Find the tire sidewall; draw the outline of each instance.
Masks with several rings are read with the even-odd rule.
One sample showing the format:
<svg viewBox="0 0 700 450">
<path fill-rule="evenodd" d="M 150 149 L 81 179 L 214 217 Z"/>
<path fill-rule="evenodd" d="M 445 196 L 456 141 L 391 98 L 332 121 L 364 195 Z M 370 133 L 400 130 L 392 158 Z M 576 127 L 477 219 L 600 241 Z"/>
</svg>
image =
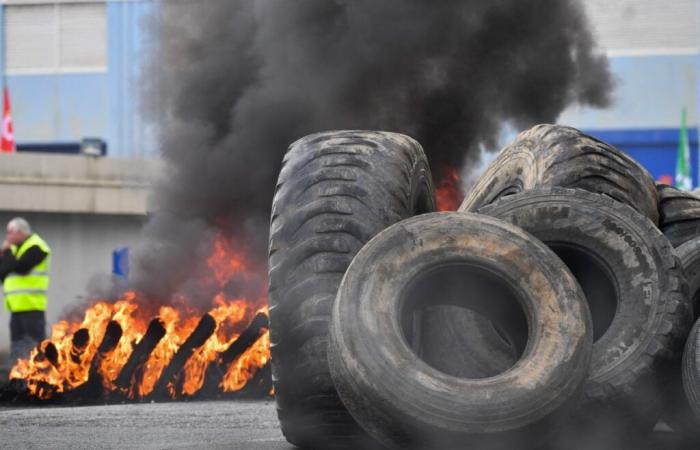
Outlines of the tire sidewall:
<svg viewBox="0 0 700 450">
<path fill-rule="evenodd" d="M 358 422 L 383 444 L 398 448 L 438 437 L 443 444 L 493 438 L 532 436 L 533 427 L 542 433 L 563 416 L 562 410 L 570 408 L 587 375 L 591 346 L 590 317 L 577 283 L 549 249 L 515 227 L 497 220 L 471 214 L 435 213 L 404 221 L 389 228 L 370 241 L 355 258 L 343 279 L 332 315 L 329 361 L 333 378 L 341 398 Z M 407 343 L 400 326 L 403 291 L 416 276 L 446 261 L 461 261 L 492 270 L 517 289 L 530 327 L 530 338 L 523 357 L 513 368 L 497 376 L 481 380 L 460 379 L 440 372 L 420 360 Z M 478 234 L 472 225 L 478 222 Z"/>
</svg>

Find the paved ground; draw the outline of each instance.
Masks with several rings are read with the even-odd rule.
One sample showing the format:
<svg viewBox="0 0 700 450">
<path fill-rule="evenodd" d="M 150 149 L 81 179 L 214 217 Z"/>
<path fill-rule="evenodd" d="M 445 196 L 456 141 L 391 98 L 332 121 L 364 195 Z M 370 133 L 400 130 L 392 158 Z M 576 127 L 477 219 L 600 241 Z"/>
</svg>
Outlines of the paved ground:
<svg viewBox="0 0 700 450">
<path fill-rule="evenodd" d="M 279 430 L 273 400 L 261 401 L 182 402 L 75 407 L 0 407 L 0 449 L 161 449 L 291 450 L 295 448 L 287 443 Z M 680 445 L 671 433 L 657 433 L 646 445 L 641 447 L 637 445 L 625 450 L 697 450 L 698 445 Z"/>
<path fill-rule="evenodd" d="M 0 449 L 146 449 L 206 449 L 289 450 L 294 448 L 285 441 L 279 429 L 273 401 L 214 402 L 162 403 L 75 407 L 20 408 L 0 408 Z"/>
</svg>

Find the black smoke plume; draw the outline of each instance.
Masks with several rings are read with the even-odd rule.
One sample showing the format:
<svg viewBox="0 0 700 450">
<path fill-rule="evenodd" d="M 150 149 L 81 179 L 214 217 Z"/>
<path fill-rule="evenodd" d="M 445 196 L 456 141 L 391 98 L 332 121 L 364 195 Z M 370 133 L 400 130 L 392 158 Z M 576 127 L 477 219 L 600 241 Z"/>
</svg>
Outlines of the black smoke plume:
<svg viewBox="0 0 700 450">
<path fill-rule="evenodd" d="M 599 106 L 607 105 L 612 85 L 606 58 L 597 52 L 579 0 L 438 0 L 239 0 L 172 0 L 161 2 L 149 28 L 154 42 L 144 74 L 146 112 L 158 127 L 160 152 L 168 167 L 168 174 L 155 187 L 151 213 L 133 269 L 132 286 L 155 299 L 167 299 L 193 275 L 192 268 L 218 230 L 237 237 L 264 269 L 269 211 L 279 165 L 289 143 L 309 133 L 331 129 L 371 129 L 401 132 L 416 138 L 426 150 L 435 178 L 439 179 L 445 168 L 476 163 L 482 145 L 492 150 L 498 133 L 506 123 L 519 128 L 542 122 L 554 122 L 563 109 L 572 103 Z"/>
</svg>

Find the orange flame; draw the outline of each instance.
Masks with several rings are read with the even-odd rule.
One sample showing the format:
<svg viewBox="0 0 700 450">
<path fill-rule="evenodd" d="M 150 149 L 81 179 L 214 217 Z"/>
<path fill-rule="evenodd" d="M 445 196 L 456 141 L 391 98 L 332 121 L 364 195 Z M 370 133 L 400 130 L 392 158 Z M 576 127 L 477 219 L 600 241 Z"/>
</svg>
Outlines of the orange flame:
<svg viewBox="0 0 700 450">
<path fill-rule="evenodd" d="M 214 240 L 213 250 L 207 260 L 207 265 L 211 270 L 220 288 L 223 288 L 228 281 L 235 275 L 243 272 L 248 271 L 243 254 L 234 249 L 232 243 L 221 236 Z"/>
<path fill-rule="evenodd" d="M 256 371 L 264 366 L 269 361 L 270 357 L 269 351 L 270 341 L 269 330 L 266 330 L 260 338 L 235 361 L 230 366 L 225 376 L 220 385 L 225 392 L 230 392 L 237 391 L 243 388 L 250 379 L 255 375 Z"/>
<path fill-rule="evenodd" d="M 27 359 L 19 359 L 11 371 L 9 379 L 22 379 L 26 381 L 30 394 L 41 399 L 51 398 L 54 394 L 69 391 L 88 381 L 92 362 L 110 320 L 116 321 L 121 326 L 123 334 L 115 349 L 103 358 L 97 370 L 101 376 L 104 389 L 108 392 L 118 392 L 119 388 L 114 383 L 131 355 L 135 346 L 145 335 L 150 319 L 146 300 L 134 292 L 128 292 L 115 302 L 99 301 L 87 308 L 82 322 L 61 321 L 53 325 L 51 338 L 35 348 Z M 267 306 L 256 310 L 250 306 L 268 303 L 265 299 L 227 298 L 223 291 L 226 284 L 235 274 L 246 275 L 249 268 L 243 252 L 237 251 L 233 242 L 220 236 L 215 239 L 207 264 L 219 290 L 213 300 L 213 307 L 208 313 L 216 322 L 215 332 L 190 357 L 183 368 L 182 385 L 177 392 L 174 386 L 168 386 L 172 397 L 193 396 L 203 387 L 208 366 L 239 337 L 237 330 L 244 328 L 259 311 L 267 312 Z M 161 306 L 157 315 L 165 329 L 165 334 L 147 358 L 138 384 L 120 392 L 132 399 L 145 397 L 152 393 L 162 374 L 179 348 L 197 326 L 202 312 L 186 306 Z M 231 365 L 221 384 L 225 392 L 240 390 L 270 359 L 269 337 L 266 333 Z M 74 349 L 73 338 L 79 329 L 86 329 L 90 339 L 84 349 Z M 56 348 L 58 356 L 55 366 L 43 354 L 50 341 Z"/>
<path fill-rule="evenodd" d="M 447 168 L 444 172 L 444 176 L 436 185 L 435 191 L 436 199 L 436 207 L 438 211 L 456 211 L 464 198 L 464 194 L 461 189 L 461 179 L 457 170 L 453 168 Z"/>
<path fill-rule="evenodd" d="M 234 341 L 239 337 L 236 335 L 227 337 L 223 331 L 225 325 L 238 323 L 244 319 L 247 307 L 245 300 L 235 300 L 231 302 L 226 302 L 220 293 L 215 300 L 220 306 L 209 312 L 217 323 L 217 329 L 213 335 L 188 360 L 185 366 L 185 380 L 183 386 L 183 393 L 187 395 L 192 395 L 198 391 L 202 386 L 206 369 L 210 363 L 216 359 L 218 353 L 223 352 Z"/>
<path fill-rule="evenodd" d="M 158 317 L 164 322 L 166 332 L 165 335 L 159 342 L 151 353 L 144 367 L 144 372 L 143 379 L 138 390 L 140 396 L 145 397 L 151 394 L 162 373 L 175 354 L 178 348 L 183 344 L 187 337 L 195 329 L 199 317 L 193 316 L 181 320 L 179 311 L 171 306 L 161 307 Z"/>
</svg>

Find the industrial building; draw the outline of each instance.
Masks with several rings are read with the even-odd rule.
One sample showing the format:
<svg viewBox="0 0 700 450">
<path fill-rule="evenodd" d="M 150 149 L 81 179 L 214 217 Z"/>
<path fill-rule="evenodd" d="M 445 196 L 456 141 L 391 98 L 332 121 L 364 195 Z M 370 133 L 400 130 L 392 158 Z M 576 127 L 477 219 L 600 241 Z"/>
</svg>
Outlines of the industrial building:
<svg viewBox="0 0 700 450">
<path fill-rule="evenodd" d="M 614 104 L 604 110 L 571 108 L 560 117 L 560 122 L 580 128 L 628 152 L 645 165 L 657 180 L 669 181 L 674 179 L 677 148 L 682 111 L 686 109 L 692 162 L 693 187 L 698 187 L 698 142 L 697 137 L 698 115 L 698 66 L 700 55 L 698 51 L 700 36 L 698 31 L 699 11 L 697 0 L 680 0 L 668 3 L 658 0 L 623 0 L 612 2 L 600 0 L 585 0 L 585 5 L 601 48 L 608 54 L 611 72 L 615 78 Z"/>
</svg>

